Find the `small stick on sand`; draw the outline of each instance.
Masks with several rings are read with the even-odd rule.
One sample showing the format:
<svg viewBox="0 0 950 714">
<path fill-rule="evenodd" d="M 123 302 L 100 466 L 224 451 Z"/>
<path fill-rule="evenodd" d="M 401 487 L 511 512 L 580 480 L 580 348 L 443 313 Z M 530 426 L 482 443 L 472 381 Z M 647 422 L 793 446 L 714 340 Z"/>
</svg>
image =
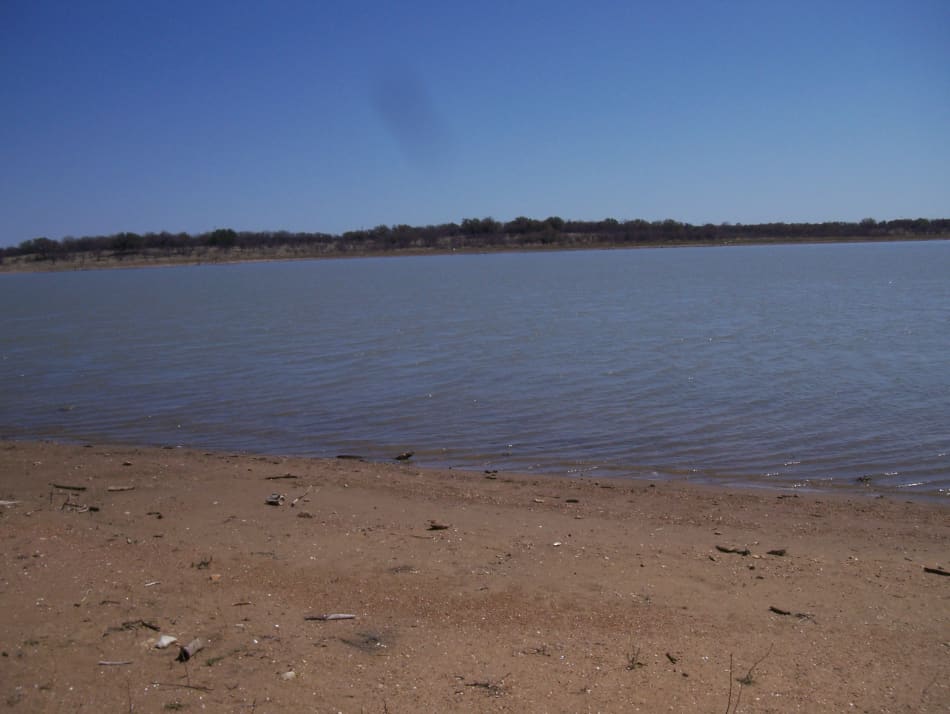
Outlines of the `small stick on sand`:
<svg viewBox="0 0 950 714">
<path fill-rule="evenodd" d="M 356 614 L 334 613 L 329 614 L 307 615 L 303 618 L 308 621 L 328 621 L 343 620 L 356 619 Z"/>
<path fill-rule="evenodd" d="M 152 684 L 156 686 L 183 688 L 206 692 L 210 692 L 214 691 L 213 688 L 203 686 L 177 683 L 153 682 Z"/>
<path fill-rule="evenodd" d="M 752 552 L 747 548 L 737 548 L 718 545 L 714 546 L 719 552 L 726 553 L 737 554 L 743 556 L 749 556 Z"/>
</svg>

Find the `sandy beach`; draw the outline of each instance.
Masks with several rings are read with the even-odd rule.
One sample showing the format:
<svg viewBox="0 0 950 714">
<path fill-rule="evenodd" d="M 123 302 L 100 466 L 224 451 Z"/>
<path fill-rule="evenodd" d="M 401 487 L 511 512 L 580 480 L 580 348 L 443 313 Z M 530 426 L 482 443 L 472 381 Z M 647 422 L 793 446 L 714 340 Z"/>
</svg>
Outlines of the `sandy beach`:
<svg viewBox="0 0 950 714">
<path fill-rule="evenodd" d="M 726 490 L 663 482 L 597 480 L 418 469 L 411 461 L 375 464 L 352 458 L 324 460 L 120 446 L 0 442 L 0 594 L 0 701 L 13 712 L 446 712 L 944 712 L 950 709 L 950 576 L 950 521 L 946 505 L 853 495 Z M 202 645 L 184 662 L 180 647 L 198 639 Z M 163 650 L 154 645 L 165 634 L 178 641 Z"/>
</svg>

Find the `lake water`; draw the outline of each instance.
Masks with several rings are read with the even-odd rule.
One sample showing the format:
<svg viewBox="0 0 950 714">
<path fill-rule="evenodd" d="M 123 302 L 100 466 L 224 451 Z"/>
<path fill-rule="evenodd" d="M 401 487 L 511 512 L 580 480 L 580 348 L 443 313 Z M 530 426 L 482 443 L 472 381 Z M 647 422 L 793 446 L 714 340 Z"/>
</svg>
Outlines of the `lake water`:
<svg viewBox="0 0 950 714">
<path fill-rule="evenodd" d="M 660 249 L 355 259 L 0 276 L 0 436 L 192 446 L 213 449 L 328 456 L 349 452 L 381 460 L 411 449 L 418 464 L 606 477 L 617 475 L 789 488 L 832 486 L 950 496 L 950 241 L 932 242 Z"/>
</svg>

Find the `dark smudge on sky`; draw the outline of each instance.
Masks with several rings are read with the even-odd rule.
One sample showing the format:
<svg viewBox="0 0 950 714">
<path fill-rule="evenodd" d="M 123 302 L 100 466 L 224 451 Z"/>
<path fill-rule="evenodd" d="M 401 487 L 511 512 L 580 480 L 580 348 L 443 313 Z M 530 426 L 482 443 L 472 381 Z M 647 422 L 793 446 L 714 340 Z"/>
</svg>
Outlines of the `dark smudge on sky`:
<svg viewBox="0 0 950 714">
<path fill-rule="evenodd" d="M 418 75 L 408 69 L 380 76 L 372 90 L 372 99 L 374 107 L 384 125 L 408 161 L 417 169 L 428 171 L 447 169 L 449 161 L 449 139 L 445 124 L 437 110 L 428 87 Z"/>
</svg>

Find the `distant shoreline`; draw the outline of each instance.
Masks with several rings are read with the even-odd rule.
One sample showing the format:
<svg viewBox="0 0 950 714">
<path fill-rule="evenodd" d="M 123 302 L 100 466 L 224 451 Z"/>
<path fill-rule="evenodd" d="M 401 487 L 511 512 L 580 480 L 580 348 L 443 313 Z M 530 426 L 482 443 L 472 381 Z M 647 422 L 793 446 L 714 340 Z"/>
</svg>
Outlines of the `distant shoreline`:
<svg viewBox="0 0 950 714">
<path fill-rule="evenodd" d="M 795 237 L 755 238 L 711 241 L 668 241 L 644 242 L 635 244 L 595 240 L 585 243 L 523 243 L 515 245 L 491 244 L 445 248 L 408 247 L 360 249 L 349 244 L 304 246 L 280 245 L 251 248 L 194 247 L 182 252 L 151 250 L 135 252 L 102 251 L 92 255 L 83 252 L 51 257 L 24 255 L 2 258 L 0 273 L 56 272 L 160 267 L 238 264 L 242 263 L 359 258 L 492 254 L 499 253 L 566 252 L 590 250 L 615 250 L 655 248 L 733 247 L 740 246 L 841 244 L 860 243 L 888 243 L 950 240 L 950 235 L 869 236 L 857 235 L 849 237 Z"/>
</svg>

